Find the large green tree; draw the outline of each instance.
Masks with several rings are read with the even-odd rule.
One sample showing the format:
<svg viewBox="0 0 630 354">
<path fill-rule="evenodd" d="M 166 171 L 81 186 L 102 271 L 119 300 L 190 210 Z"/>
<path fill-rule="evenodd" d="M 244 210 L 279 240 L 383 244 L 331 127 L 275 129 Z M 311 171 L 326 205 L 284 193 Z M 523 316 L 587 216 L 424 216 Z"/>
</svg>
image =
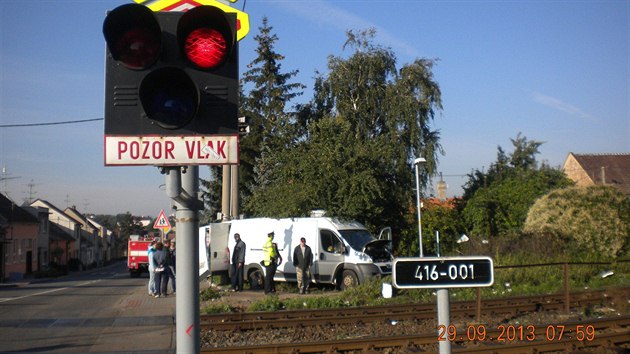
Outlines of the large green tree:
<svg viewBox="0 0 630 354">
<path fill-rule="evenodd" d="M 349 31 L 345 47 L 354 50 L 348 58 L 329 56 L 327 75 L 319 74 L 315 83 L 313 100 L 300 107 L 291 131 L 299 135 L 280 150 L 269 151 L 275 164 L 269 167 L 266 184 L 260 183 L 251 200 L 250 209 L 261 215 L 273 216 L 306 215 L 311 209 L 323 208 L 333 215 L 357 219 L 373 227 L 391 225 L 398 231 L 409 226 L 404 221 L 410 205 L 415 205 L 415 182 L 411 165 L 415 157 L 421 156 L 427 159 L 423 175 L 433 171 L 440 151 L 439 133 L 431 127 L 436 112 L 442 108 L 440 90 L 432 75 L 433 60 L 419 59 L 398 69 L 395 55 L 391 50 L 373 44 L 374 30 L 359 32 Z"/>
</svg>

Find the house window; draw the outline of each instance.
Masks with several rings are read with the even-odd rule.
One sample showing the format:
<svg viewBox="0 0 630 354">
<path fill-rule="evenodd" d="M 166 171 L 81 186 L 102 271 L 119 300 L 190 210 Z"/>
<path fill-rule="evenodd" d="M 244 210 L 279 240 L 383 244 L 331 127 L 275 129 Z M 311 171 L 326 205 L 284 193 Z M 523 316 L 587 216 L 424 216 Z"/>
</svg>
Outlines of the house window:
<svg viewBox="0 0 630 354">
<path fill-rule="evenodd" d="M 39 231 L 41 234 L 45 234 L 47 231 L 47 219 L 43 216 L 41 216 L 40 219 L 39 227 Z"/>
</svg>

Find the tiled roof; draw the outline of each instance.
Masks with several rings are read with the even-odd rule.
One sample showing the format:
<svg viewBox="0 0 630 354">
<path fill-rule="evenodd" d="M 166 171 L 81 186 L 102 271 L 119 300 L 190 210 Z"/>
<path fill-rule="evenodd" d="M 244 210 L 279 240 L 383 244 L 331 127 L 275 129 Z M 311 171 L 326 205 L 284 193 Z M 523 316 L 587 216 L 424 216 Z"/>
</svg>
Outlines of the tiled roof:
<svg viewBox="0 0 630 354">
<path fill-rule="evenodd" d="M 602 184 L 602 182 L 609 185 L 614 185 L 627 195 L 630 195 L 630 154 L 572 154 L 576 160 L 584 170 L 596 184 Z"/>
</svg>

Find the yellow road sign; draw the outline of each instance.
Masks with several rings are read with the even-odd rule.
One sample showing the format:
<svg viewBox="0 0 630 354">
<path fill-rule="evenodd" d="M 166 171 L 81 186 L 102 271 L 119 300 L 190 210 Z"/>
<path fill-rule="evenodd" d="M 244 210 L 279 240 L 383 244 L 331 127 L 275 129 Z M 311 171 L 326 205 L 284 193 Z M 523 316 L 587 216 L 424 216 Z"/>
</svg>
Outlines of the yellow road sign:
<svg viewBox="0 0 630 354">
<path fill-rule="evenodd" d="M 237 19 L 237 31 L 236 36 L 239 41 L 247 35 L 250 29 L 249 22 L 249 18 L 248 14 L 216 0 L 134 0 L 136 3 L 144 5 L 148 7 L 153 11 L 162 11 L 166 12 L 171 11 L 186 11 L 197 6 L 204 5 L 209 5 L 217 7 L 225 12 L 236 13 Z"/>
</svg>

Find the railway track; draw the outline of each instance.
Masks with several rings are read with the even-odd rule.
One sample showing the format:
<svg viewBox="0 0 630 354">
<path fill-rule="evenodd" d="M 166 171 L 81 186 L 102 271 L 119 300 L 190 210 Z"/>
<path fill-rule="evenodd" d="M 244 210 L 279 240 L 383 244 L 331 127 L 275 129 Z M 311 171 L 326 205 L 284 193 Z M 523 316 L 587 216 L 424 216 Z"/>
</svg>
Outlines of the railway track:
<svg viewBox="0 0 630 354">
<path fill-rule="evenodd" d="M 483 322 L 474 322 L 477 302 L 455 302 L 451 304 L 451 326 L 438 331 L 436 321 L 435 304 L 399 305 L 308 311 L 285 311 L 202 316 L 202 353 L 350 353 L 373 352 L 401 353 L 410 352 L 437 352 L 438 339 L 451 341 L 453 353 L 525 353 L 566 352 L 573 350 L 600 348 L 630 348 L 630 315 L 595 320 L 569 321 L 554 320 L 537 323 L 514 322 L 510 320 L 529 313 L 559 313 L 564 309 L 564 294 L 548 296 L 520 297 L 482 301 Z M 630 299 L 630 288 L 612 290 L 583 292 L 571 294 L 571 309 L 605 305 L 612 299 Z"/>
<path fill-rule="evenodd" d="M 536 326 L 533 339 L 525 337 L 510 340 L 506 338 L 500 340 L 501 330 L 486 331 L 485 340 L 467 340 L 471 338 L 458 338 L 452 341 L 452 353 L 490 353 L 499 354 L 569 352 L 581 351 L 600 352 L 607 349 L 613 352 L 621 353 L 630 351 L 630 315 L 617 318 L 593 320 L 586 322 L 570 322 L 553 324 L 553 328 L 579 328 L 587 325 L 593 335 L 578 341 L 575 331 L 564 333 L 561 337 L 557 331 L 550 335 L 549 325 L 541 324 Z M 436 333 L 425 333 L 416 335 L 386 336 L 374 338 L 365 338 L 349 339 L 321 342 L 285 343 L 215 348 L 202 348 L 201 353 L 361 353 L 375 353 L 379 352 L 398 353 L 416 352 L 429 353 L 437 353 L 437 343 L 438 339 Z"/>
<path fill-rule="evenodd" d="M 268 312 L 250 312 L 206 315 L 202 315 L 200 321 L 202 331 L 219 331 L 252 330 L 289 327 L 296 326 L 314 326 L 332 324 L 344 324 L 363 323 L 387 320 L 423 320 L 436 318 L 436 304 L 429 304 L 401 304 L 365 307 L 354 307 L 331 309 L 299 310 Z M 565 298 L 562 293 L 552 295 L 524 296 L 517 297 L 487 300 L 481 302 L 482 313 L 486 316 L 496 317 L 500 316 L 507 317 L 524 313 L 545 311 L 558 312 L 563 310 Z M 622 289 L 603 290 L 571 293 L 570 308 L 580 308 L 601 304 L 610 298 L 630 298 L 630 288 L 620 288 Z M 450 303 L 450 313 L 453 318 L 476 318 L 477 303 L 473 301 L 462 301 Z"/>
</svg>

